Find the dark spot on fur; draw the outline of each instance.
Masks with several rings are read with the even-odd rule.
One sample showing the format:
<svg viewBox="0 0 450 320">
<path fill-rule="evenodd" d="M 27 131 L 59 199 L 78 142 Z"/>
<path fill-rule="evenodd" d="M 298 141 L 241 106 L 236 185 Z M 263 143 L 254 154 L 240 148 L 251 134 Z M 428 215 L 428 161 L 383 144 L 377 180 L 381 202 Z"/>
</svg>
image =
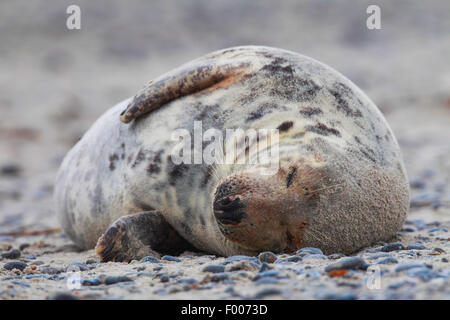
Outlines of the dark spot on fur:
<svg viewBox="0 0 450 320">
<path fill-rule="evenodd" d="M 289 130 L 293 125 L 294 124 L 293 121 L 286 121 L 284 122 L 277 127 L 277 128 L 280 132 L 284 132 Z"/>
<path fill-rule="evenodd" d="M 344 84 L 340 83 L 339 83 L 335 85 L 335 89 L 333 89 L 329 90 L 330 94 L 334 97 L 337 104 L 337 110 L 344 112 L 347 116 L 352 117 L 362 117 L 362 114 L 360 110 L 356 110 L 356 111 L 351 109 L 347 101 L 344 97 L 353 95 L 353 91 L 349 87 Z"/>
<path fill-rule="evenodd" d="M 111 171 L 115 170 L 116 166 L 115 168 L 115 160 L 116 162 L 119 158 L 117 154 L 113 154 L 109 156 L 109 168 Z"/>
<path fill-rule="evenodd" d="M 306 107 L 299 111 L 300 113 L 301 114 L 307 117 L 312 117 L 310 116 L 317 115 L 323 113 L 321 109 L 319 108 L 310 107 Z"/>
<path fill-rule="evenodd" d="M 134 202 L 135 206 L 141 209 L 143 210 L 141 211 L 151 211 L 156 210 L 153 207 L 144 203 L 138 199 L 136 199 L 132 202 Z"/>
<path fill-rule="evenodd" d="M 307 125 L 306 130 L 314 132 L 318 134 L 327 136 L 331 134 L 339 137 L 341 136 L 340 132 L 337 130 L 336 129 L 327 127 L 325 124 L 321 123 L 317 123 L 316 125 L 312 126 L 308 126 Z"/>
<path fill-rule="evenodd" d="M 281 64 L 289 63 L 287 62 L 289 61 L 285 59 L 280 57 L 275 57 L 277 58 L 273 58 L 272 62 L 266 65 L 261 69 L 273 73 L 285 73 L 292 74 L 293 70 L 291 66 L 289 65 L 285 66 L 281 66 Z"/>
<path fill-rule="evenodd" d="M 360 138 L 358 136 L 354 136 L 355 141 L 360 144 L 362 144 Z"/>
<path fill-rule="evenodd" d="M 305 132 L 299 132 L 292 136 L 293 139 L 295 139 L 303 137 L 305 134 Z M 298 141 L 297 143 L 299 143 Z"/>
<path fill-rule="evenodd" d="M 206 223 L 205 219 L 203 215 L 200 215 L 199 217 L 201 225 L 205 226 L 206 224 Z"/>
<path fill-rule="evenodd" d="M 145 155 L 143 151 L 141 150 L 143 149 L 140 149 L 136 156 L 136 157 L 131 167 L 134 168 L 145 159 Z"/>
<path fill-rule="evenodd" d="M 161 170 L 161 169 L 157 164 L 151 163 L 147 166 L 146 172 L 147 171 L 148 175 L 149 174 L 159 173 Z"/>
<path fill-rule="evenodd" d="M 297 169 L 298 168 L 292 167 L 286 178 L 286 187 L 289 188 L 289 187 L 292 183 L 296 175 Z"/>
<path fill-rule="evenodd" d="M 201 188 L 207 187 L 206 186 L 210 180 L 212 176 L 212 175 L 209 169 L 206 169 L 206 171 L 204 173 L 203 179 L 202 179 L 200 184 Z"/>
<path fill-rule="evenodd" d="M 183 164 L 175 165 L 170 169 L 169 174 L 169 184 L 172 186 L 176 185 L 176 181 L 180 178 L 182 178 L 187 170 L 188 170 L 188 166 L 187 165 L 182 163 Z"/>
<path fill-rule="evenodd" d="M 274 111 L 275 110 L 280 109 L 280 107 L 272 103 L 269 103 L 265 102 L 267 103 L 263 103 L 254 111 L 250 112 L 248 118 L 247 116 L 246 122 L 254 121 L 255 120 L 259 119 L 265 115 L 270 113 Z"/>
</svg>

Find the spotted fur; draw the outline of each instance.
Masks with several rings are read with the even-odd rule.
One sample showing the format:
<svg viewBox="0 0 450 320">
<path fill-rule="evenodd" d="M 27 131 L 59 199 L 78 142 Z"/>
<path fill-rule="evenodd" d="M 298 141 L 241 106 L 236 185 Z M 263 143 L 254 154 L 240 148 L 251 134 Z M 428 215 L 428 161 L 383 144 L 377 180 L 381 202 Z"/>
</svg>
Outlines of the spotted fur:
<svg viewBox="0 0 450 320">
<path fill-rule="evenodd" d="M 222 255 L 255 254 L 262 250 L 291 251 L 304 246 L 320 247 L 326 252 L 351 252 L 376 241 L 385 240 L 394 235 L 404 221 L 408 209 L 409 195 L 406 174 L 395 137 L 379 110 L 365 94 L 346 78 L 331 68 L 313 59 L 288 51 L 269 47 L 245 46 L 214 52 L 181 67 L 149 83 L 133 98 L 125 100 L 108 111 L 97 121 L 67 155 L 58 173 L 55 190 L 56 210 L 65 231 L 80 247 L 91 248 L 112 222 L 123 216 L 153 209 L 158 210 L 179 235 L 198 249 Z M 257 176 L 250 165 L 176 165 L 170 161 L 170 152 L 177 142 L 171 140 L 171 132 L 182 127 L 193 133 L 193 122 L 203 120 L 203 128 L 280 129 L 280 169 L 275 175 L 268 177 Z M 219 225 L 213 214 L 215 198 L 236 197 L 245 202 L 246 209 L 238 227 Z"/>
</svg>

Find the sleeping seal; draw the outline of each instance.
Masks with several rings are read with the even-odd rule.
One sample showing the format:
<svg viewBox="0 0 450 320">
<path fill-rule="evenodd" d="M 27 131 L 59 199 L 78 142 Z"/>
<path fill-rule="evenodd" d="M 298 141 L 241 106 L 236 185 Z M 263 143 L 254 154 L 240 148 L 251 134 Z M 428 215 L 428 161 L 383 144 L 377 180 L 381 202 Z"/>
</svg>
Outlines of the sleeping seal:
<svg viewBox="0 0 450 320">
<path fill-rule="evenodd" d="M 257 46 L 243 46 L 217 51 L 190 62 L 148 83 L 134 98 L 123 101 L 101 116 L 66 156 L 57 175 L 55 191 L 56 211 L 65 232 L 82 248 L 94 248 L 103 261 L 127 261 L 152 254 L 167 253 L 176 254 L 189 248 L 225 256 L 238 254 L 255 255 L 262 251 L 291 252 L 303 247 L 318 247 L 327 254 L 335 252 L 350 253 L 378 241 L 389 240 L 399 229 L 405 220 L 409 206 L 409 189 L 405 170 L 397 141 L 382 114 L 370 99 L 348 79 L 328 66 L 305 56 L 281 49 Z M 173 150 L 180 143 L 171 136 L 180 127 L 192 134 L 200 121 L 203 129 L 272 129 L 278 132 L 278 167 L 272 174 L 263 174 L 254 168 L 255 164 L 193 163 L 175 163 L 172 158 Z"/>
</svg>

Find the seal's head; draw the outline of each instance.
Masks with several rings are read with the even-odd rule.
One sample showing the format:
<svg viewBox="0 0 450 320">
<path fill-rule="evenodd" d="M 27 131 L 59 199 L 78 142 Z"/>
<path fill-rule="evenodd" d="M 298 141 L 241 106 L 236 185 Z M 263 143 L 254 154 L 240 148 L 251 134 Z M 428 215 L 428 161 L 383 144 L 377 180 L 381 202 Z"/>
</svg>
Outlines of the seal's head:
<svg viewBox="0 0 450 320">
<path fill-rule="evenodd" d="M 264 175 L 255 170 L 244 171 L 228 176 L 220 182 L 215 191 L 213 206 L 214 215 L 220 229 L 226 239 L 249 251 L 258 252 L 264 251 L 283 252 L 292 252 L 303 246 L 303 235 L 309 224 L 309 217 L 315 210 L 317 202 L 317 195 L 315 190 L 319 188 L 320 179 L 318 170 L 304 163 L 291 163 L 285 167 L 281 167 L 274 175 Z"/>
</svg>

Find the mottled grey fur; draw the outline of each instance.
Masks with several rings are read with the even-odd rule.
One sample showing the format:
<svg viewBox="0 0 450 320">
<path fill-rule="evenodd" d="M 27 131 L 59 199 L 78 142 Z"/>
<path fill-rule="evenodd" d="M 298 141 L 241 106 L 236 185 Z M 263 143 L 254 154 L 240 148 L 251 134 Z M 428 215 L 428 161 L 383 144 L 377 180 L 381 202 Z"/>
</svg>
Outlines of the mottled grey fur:
<svg viewBox="0 0 450 320">
<path fill-rule="evenodd" d="M 92 248 L 111 223 L 122 216 L 155 209 L 159 211 L 178 234 L 198 249 L 222 255 L 257 253 L 225 239 L 212 213 L 212 201 L 218 182 L 240 169 L 236 167 L 197 165 L 174 165 L 169 158 L 170 152 L 177 142 L 171 140 L 171 133 L 178 128 L 186 128 L 192 132 L 194 121 L 202 119 L 204 131 L 211 127 L 222 129 L 231 128 L 279 128 L 281 166 L 303 158 L 314 164 L 317 158 L 321 173 L 320 188 L 316 190 L 318 198 L 312 211 L 303 213 L 309 220 L 310 228 L 305 231 L 303 246 L 321 247 L 325 252 L 351 252 L 369 244 L 392 237 L 405 221 L 409 203 L 409 193 L 406 174 L 397 142 L 391 130 L 380 112 L 371 100 L 346 78 L 331 68 L 312 59 L 289 51 L 266 47 L 249 46 L 233 48 L 212 53 L 154 81 L 160 85 L 153 90 L 162 90 L 161 84 L 174 86 L 173 78 L 191 66 L 206 65 L 227 66 L 227 71 L 214 81 L 208 82 L 191 95 L 181 91 L 171 91 L 170 99 L 158 97 L 158 91 L 152 97 L 165 103 L 146 106 L 142 94 L 117 105 L 105 113 L 89 130 L 67 155 L 58 173 L 55 190 L 56 209 L 63 228 L 74 241 L 83 248 Z M 137 116 L 126 112 L 128 125 L 118 120 L 137 98 L 141 98 Z M 233 74 L 233 65 L 238 69 L 239 77 L 223 86 L 219 85 Z M 144 92 L 152 91 L 150 83 Z"/>
</svg>

